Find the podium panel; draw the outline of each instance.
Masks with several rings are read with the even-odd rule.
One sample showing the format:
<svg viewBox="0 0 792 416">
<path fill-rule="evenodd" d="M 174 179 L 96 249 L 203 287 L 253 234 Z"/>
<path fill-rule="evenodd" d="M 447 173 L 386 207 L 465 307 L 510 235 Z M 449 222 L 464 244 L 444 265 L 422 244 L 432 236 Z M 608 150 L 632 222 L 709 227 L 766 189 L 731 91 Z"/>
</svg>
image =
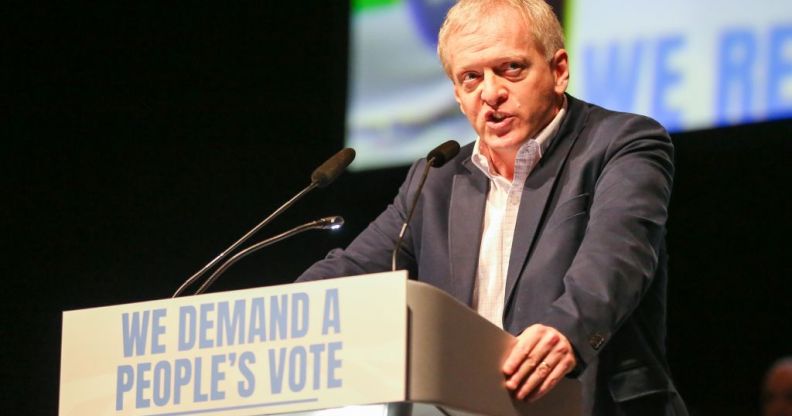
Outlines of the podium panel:
<svg viewBox="0 0 792 416">
<path fill-rule="evenodd" d="M 64 312 L 59 413 L 63 416 L 124 415 L 146 416 L 219 415 L 246 416 L 276 414 L 308 416 L 445 416 L 580 415 L 580 386 L 576 380 L 564 380 L 543 399 L 531 405 L 512 399 L 499 369 L 516 339 L 437 288 L 409 280 L 403 271 L 96 308 Z"/>
<path fill-rule="evenodd" d="M 65 416 L 120 415 L 232 415 L 243 416 L 337 407 L 345 405 L 398 402 L 405 398 L 407 313 L 405 308 L 406 272 L 398 272 L 357 278 L 343 278 L 305 284 L 286 285 L 65 312 L 63 322 L 59 415 Z"/>
</svg>

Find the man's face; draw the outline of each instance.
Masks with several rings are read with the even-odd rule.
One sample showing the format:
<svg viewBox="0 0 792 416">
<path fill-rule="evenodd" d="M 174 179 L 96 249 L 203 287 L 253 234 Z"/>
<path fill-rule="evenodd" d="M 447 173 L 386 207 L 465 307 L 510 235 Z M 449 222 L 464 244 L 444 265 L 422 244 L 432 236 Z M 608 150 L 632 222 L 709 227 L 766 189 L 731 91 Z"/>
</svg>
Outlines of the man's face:
<svg viewBox="0 0 792 416">
<path fill-rule="evenodd" d="M 768 416 L 792 416 L 792 364 L 786 364 L 776 368 L 769 373 L 766 379 L 763 390 L 763 415 Z"/>
<path fill-rule="evenodd" d="M 447 44 L 449 68 L 454 87 L 456 100 L 486 148 L 497 154 L 505 154 L 516 151 L 526 139 L 535 135 L 553 119 L 563 101 L 562 95 L 568 84 L 567 53 L 563 50 L 558 50 L 549 63 L 518 13 L 509 9 L 502 9 L 479 21 L 473 29 L 464 30 L 451 36 Z"/>
</svg>

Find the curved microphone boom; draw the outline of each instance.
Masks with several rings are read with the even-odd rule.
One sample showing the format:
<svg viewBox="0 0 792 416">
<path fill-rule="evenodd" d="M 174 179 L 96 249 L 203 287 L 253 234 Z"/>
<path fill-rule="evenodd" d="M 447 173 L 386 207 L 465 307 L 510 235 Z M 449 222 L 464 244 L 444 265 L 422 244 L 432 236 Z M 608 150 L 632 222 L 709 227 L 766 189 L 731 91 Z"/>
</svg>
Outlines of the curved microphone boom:
<svg viewBox="0 0 792 416">
<path fill-rule="evenodd" d="M 344 219 L 340 216 L 331 216 L 306 223 L 252 245 L 234 255 L 216 269 L 194 294 L 195 295 L 203 293 L 231 266 L 243 258 L 252 253 L 282 240 L 312 229 L 327 229 L 334 230 L 340 228 L 344 223 Z"/>
<path fill-rule="evenodd" d="M 439 168 L 452 159 L 457 155 L 460 149 L 459 143 L 453 140 L 449 140 L 438 146 L 428 153 L 427 160 L 419 185 L 414 197 L 406 219 L 402 226 L 394 249 L 392 253 L 392 271 L 396 271 L 398 257 L 405 234 L 414 212 L 423 187 L 428 176 L 429 171 L 431 167 Z"/>
<path fill-rule="evenodd" d="M 345 148 L 337 153 L 313 171 L 310 184 L 280 207 L 202 268 L 190 277 L 172 294 L 173 299 L 184 292 L 186 288 L 192 285 L 204 274 L 265 226 L 309 192 L 317 187 L 322 188 L 332 183 L 355 158 L 355 151 L 350 148 Z"/>
</svg>

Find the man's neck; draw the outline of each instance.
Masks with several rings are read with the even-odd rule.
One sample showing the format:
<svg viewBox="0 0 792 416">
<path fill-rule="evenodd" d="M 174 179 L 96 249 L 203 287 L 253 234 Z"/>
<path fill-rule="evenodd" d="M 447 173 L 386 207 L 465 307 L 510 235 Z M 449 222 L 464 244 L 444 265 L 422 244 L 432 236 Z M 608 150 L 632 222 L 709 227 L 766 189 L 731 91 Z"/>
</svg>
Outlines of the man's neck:
<svg viewBox="0 0 792 416">
<path fill-rule="evenodd" d="M 553 115 L 536 134 L 531 135 L 518 145 L 513 147 L 498 149 L 493 149 L 487 146 L 483 140 L 479 140 L 479 150 L 488 160 L 494 173 L 503 177 L 509 181 L 513 181 L 517 154 L 524 143 L 531 138 L 542 134 L 554 120 L 558 117 L 561 110 L 566 108 L 566 97 L 561 95 L 559 104 L 553 113 Z M 545 136 L 544 140 L 548 139 Z"/>
<path fill-rule="evenodd" d="M 487 158 L 491 162 L 493 172 L 503 177 L 510 181 L 513 181 L 516 156 L 519 149 L 503 149 L 496 151 L 490 148 L 482 141 L 480 144 L 480 150 Z"/>
</svg>

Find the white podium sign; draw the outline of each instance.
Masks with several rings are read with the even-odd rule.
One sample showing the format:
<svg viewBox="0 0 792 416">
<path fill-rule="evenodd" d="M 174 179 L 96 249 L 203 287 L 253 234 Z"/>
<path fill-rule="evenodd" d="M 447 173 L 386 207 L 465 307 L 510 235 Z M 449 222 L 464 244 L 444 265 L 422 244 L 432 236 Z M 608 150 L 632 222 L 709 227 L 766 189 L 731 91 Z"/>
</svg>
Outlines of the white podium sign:
<svg viewBox="0 0 792 416">
<path fill-rule="evenodd" d="M 406 272 L 393 272 L 354 278 L 341 278 L 303 284 L 295 284 L 64 312 L 63 323 L 59 414 L 63 416 L 122 415 L 150 416 L 169 415 L 254 415 L 336 407 L 345 405 L 396 402 L 405 399 L 407 335 Z M 400 377 L 381 377 L 382 373 Z"/>
</svg>

